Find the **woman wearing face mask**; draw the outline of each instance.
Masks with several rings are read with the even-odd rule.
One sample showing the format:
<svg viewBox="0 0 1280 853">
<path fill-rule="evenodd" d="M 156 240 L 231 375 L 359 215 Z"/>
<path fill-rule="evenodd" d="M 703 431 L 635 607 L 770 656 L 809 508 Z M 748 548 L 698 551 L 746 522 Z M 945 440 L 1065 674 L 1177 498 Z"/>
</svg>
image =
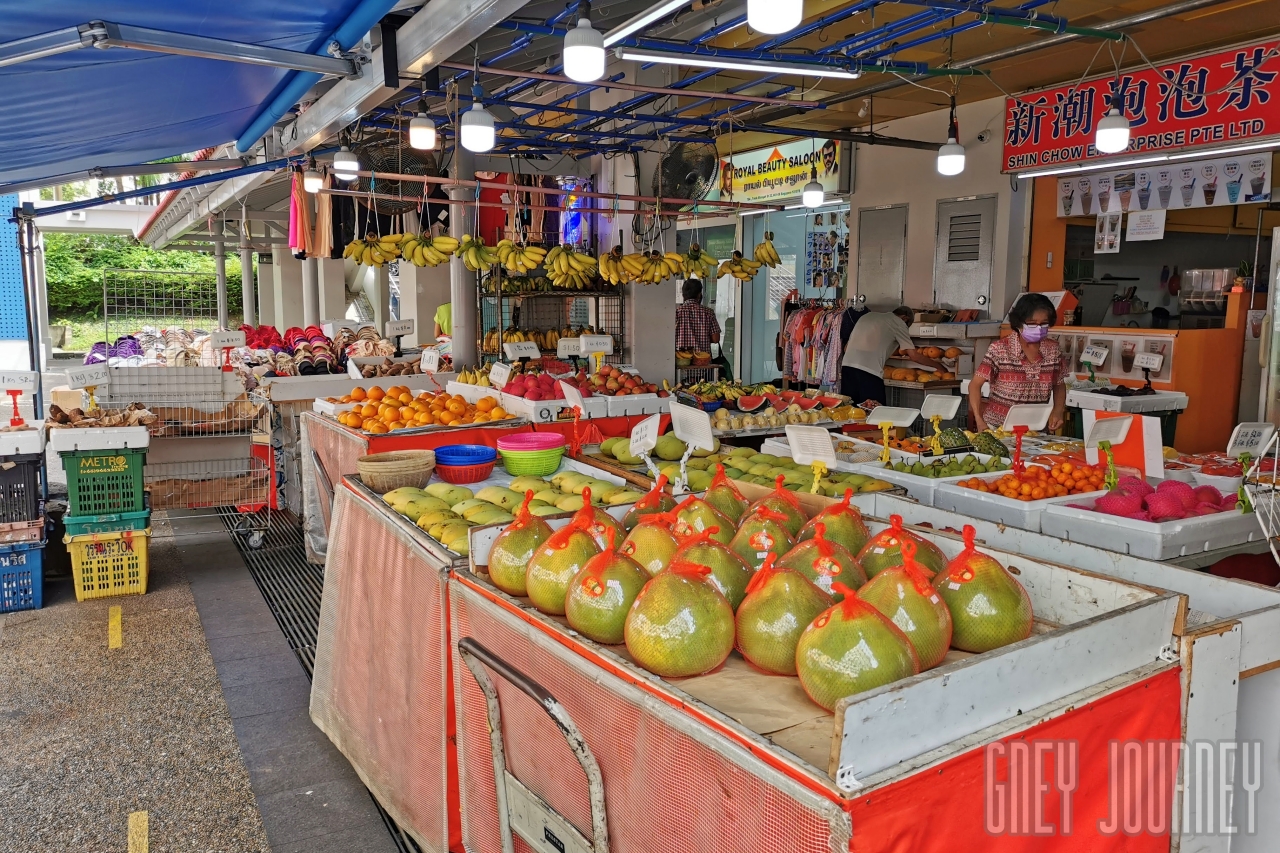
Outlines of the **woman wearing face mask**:
<svg viewBox="0 0 1280 853">
<path fill-rule="evenodd" d="M 1056 341 L 1048 339 L 1049 329 L 1056 323 L 1056 311 L 1051 301 L 1042 294 L 1030 293 L 1022 296 L 1010 311 L 1009 321 L 1014 333 L 990 345 L 969 386 L 969 405 L 979 430 L 1001 426 L 1010 407 L 1017 404 L 1043 404 L 1051 401 L 1053 406 L 1048 422 L 1048 429 L 1055 430 L 1063 424 L 1066 389 L 1064 382 L 1066 367 Z M 982 387 L 990 383 L 990 398 L 983 400 Z"/>
</svg>

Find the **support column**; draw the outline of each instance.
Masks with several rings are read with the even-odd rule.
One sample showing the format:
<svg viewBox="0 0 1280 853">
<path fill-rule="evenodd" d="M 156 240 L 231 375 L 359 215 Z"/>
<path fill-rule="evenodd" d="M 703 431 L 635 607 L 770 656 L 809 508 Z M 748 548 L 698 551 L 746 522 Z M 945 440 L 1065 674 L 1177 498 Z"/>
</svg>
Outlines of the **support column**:
<svg viewBox="0 0 1280 853">
<path fill-rule="evenodd" d="M 345 277 L 344 261 L 340 259 L 322 258 L 317 260 L 318 312 L 321 321 L 345 318 L 348 304 Z"/>
<path fill-rule="evenodd" d="M 303 325 L 303 301 L 302 262 L 293 256 L 287 247 L 273 248 L 275 321 L 277 327 L 282 334 L 288 328 Z"/>
<path fill-rule="evenodd" d="M 228 302 L 225 245 L 223 240 L 219 238 L 214 240 L 214 253 L 216 278 L 217 310 L 219 328 L 226 330 L 229 321 L 228 310 Z"/>
<path fill-rule="evenodd" d="M 256 290 L 257 302 L 257 323 L 264 326 L 276 326 L 275 317 L 274 282 L 275 278 L 273 256 L 263 252 L 259 257 L 259 286 Z"/>
<path fill-rule="evenodd" d="M 257 303 L 256 299 L 253 264 L 253 253 L 250 247 L 249 219 L 244 219 L 241 224 L 241 234 L 239 251 L 241 266 L 242 296 L 242 307 L 243 323 L 252 326 L 256 326 L 258 322 L 256 309 Z"/>
<path fill-rule="evenodd" d="M 370 266 L 360 266 L 357 271 L 358 281 L 371 306 L 373 315 L 371 321 L 380 333 L 390 318 L 390 290 L 389 273 L 386 267 L 378 268 Z"/>
<path fill-rule="evenodd" d="M 319 310 L 318 263 L 316 258 L 308 258 L 302 261 L 303 326 L 319 325 L 321 318 Z"/>
<path fill-rule="evenodd" d="M 476 294 L 477 285 L 476 274 L 459 262 L 452 262 L 448 264 L 450 272 L 450 300 L 452 308 L 452 351 L 455 368 L 477 364 L 479 352 L 477 337 Z M 455 186 L 448 189 L 451 201 L 449 234 L 459 239 L 465 234 L 472 233 L 471 225 L 475 208 L 466 206 L 462 202 L 474 200 L 475 188 L 467 186 Z M 474 180 L 474 155 L 459 146 L 455 155 L 455 172 L 458 178 L 465 181 Z"/>
<path fill-rule="evenodd" d="M 407 347 L 434 344 L 434 315 L 439 306 L 451 300 L 451 275 L 450 270 L 454 263 L 445 264 L 438 267 L 417 267 L 403 261 L 400 266 L 400 320 L 412 319 L 415 323 L 415 335 L 405 337 L 402 343 Z"/>
<path fill-rule="evenodd" d="M 43 237 L 38 234 L 36 243 L 34 260 L 36 315 L 37 322 L 36 331 L 39 337 L 39 363 L 35 369 L 43 371 L 47 366 L 52 354 L 52 344 L 48 300 L 48 290 L 45 261 Z"/>
</svg>

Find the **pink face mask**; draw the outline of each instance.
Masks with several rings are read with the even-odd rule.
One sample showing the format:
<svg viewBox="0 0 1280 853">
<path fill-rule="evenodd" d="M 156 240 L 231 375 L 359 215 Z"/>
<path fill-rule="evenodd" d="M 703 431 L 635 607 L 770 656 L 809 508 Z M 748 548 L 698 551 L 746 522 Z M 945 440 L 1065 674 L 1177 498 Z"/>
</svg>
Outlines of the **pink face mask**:
<svg viewBox="0 0 1280 853">
<path fill-rule="evenodd" d="M 1049 329 L 1048 325 L 1024 325 L 1020 331 L 1020 335 L 1025 342 L 1032 343 L 1038 343 L 1042 341 L 1047 337 Z"/>
</svg>

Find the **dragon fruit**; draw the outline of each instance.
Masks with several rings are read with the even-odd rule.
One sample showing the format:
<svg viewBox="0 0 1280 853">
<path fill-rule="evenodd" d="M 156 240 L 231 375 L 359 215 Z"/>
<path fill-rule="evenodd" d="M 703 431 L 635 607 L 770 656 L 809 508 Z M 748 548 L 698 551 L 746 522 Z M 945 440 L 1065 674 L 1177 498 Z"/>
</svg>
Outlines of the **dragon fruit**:
<svg viewBox="0 0 1280 853">
<path fill-rule="evenodd" d="M 870 579 L 883 570 L 902 563 L 900 544 L 904 539 L 911 539 L 917 546 L 915 558 L 918 563 L 935 572 L 942 572 L 947 567 L 947 559 L 939 548 L 927 540 L 903 528 L 903 520 L 901 515 L 890 515 L 891 526 L 871 537 L 856 558 Z"/>
<path fill-rule="evenodd" d="M 951 612 L 953 627 L 951 643 L 955 648 L 975 653 L 986 652 L 1027 638 L 1031 634 L 1034 617 L 1031 600 L 1020 582 L 993 558 L 978 551 L 974 546 L 976 531 L 972 525 L 965 525 L 963 533 L 966 548 L 949 563 L 946 571 L 934 578 L 933 585 Z"/>
<path fill-rule="evenodd" d="M 627 512 L 622 521 L 622 525 L 625 531 L 629 532 L 634 529 L 642 517 L 649 514 L 668 512 L 676 508 L 676 500 L 664 490 L 668 480 L 667 476 L 660 474 L 653 488 L 635 503 Z"/>
<path fill-rule="evenodd" d="M 732 522 L 737 523 L 746 512 L 749 506 L 749 502 L 726 475 L 722 464 L 717 464 L 715 474 L 710 484 L 706 490 L 703 499 Z"/>
<path fill-rule="evenodd" d="M 806 523 L 808 519 L 794 494 L 784 488 L 784 477 L 780 474 L 775 481 L 775 490 L 758 500 L 750 506 L 747 512 L 748 516 L 761 509 L 767 508 L 783 514 L 787 519 L 786 527 L 790 536 L 794 539 Z"/>
<path fill-rule="evenodd" d="M 679 538 L 701 533 L 711 528 L 716 527 L 715 540 L 726 544 L 733 538 L 735 526 L 729 519 L 705 501 L 691 495 L 675 508 L 675 523 L 672 530 Z"/>
<path fill-rule="evenodd" d="M 789 551 L 794 543 L 787 527 L 787 517 L 783 514 L 766 507 L 756 510 L 743 520 L 739 528 L 729 543 L 729 548 L 754 570 L 759 569 L 767 555 L 771 553 L 776 557 L 781 556 Z"/>
<path fill-rule="evenodd" d="M 953 629 L 951 613 L 929 581 L 934 574 L 914 561 L 915 544 L 908 539 L 902 543 L 903 564 L 884 570 L 857 591 L 858 597 L 872 605 L 898 627 L 909 639 L 919 658 L 922 671 L 935 667 L 943 661 L 950 645 Z"/>
<path fill-rule="evenodd" d="M 798 572 L 825 593 L 832 594 L 833 584 L 837 582 L 856 590 L 868 581 L 866 575 L 854 556 L 843 545 L 827 540 L 825 525 L 820 522 L 816 525 L 815 538 L 797 544 L 778 560 L 778 565 Z M 834 593 L 834 601 L 839 602 L 842 597 Z"/>
<path fill-rule="evenodd" d="M 584 504 L 568 525 L 556 531 L 534 554 L 528 565 L 526 576 L 527 595 L 538 610 L 551 615 L 563 615 L 566 594 L 573 579 L 589 559 L 601 552 L 590 532 L 594 524 L 590 504 Z"/>
<path fill-rule="evenodd" d="M 733 609 L 737 608 L 745 596 L 747 587 L 754 572 L 753 568 L 727 546 L 715 540 L 715 529 L 713 528 L 682 540 L 680 548 L 672 558 L 671 566 L 678 562 L 688 562 L 709 567 L 711 572 L 709 580 L 724 596 Z"/>
<path fill-rule="evenodd" d="M 679 542 L 670 529 L 675 517 L 669 513 L 651 513 L 642 517 L 623 542 L 618 551 L 634 560 L 651 576 L 656 574 L 669 565 L 679 547 Z"/>
<path fill-rule="evenodd" d="M 845 547 L 852 554 L 858 554 L 870 537 L 870 533 L 862 519 L 861 513 L 849 504 L 854 493 L 852 489 L 846 489 L 842 500 L 822 511 L 807 522 L 797 538 L 798 543 L 815 537 L 817 524 L 825 525 L 826 538 Z"/>
<path fill-rule="evenodd" d="M 535 492 L 528 490 L 513 522 L 499 534 L 491 547 L 488 568 L 489 576 L 496 587 L 513 596 L 526 596 L 526 569 L 535 552 L 553 535 L 553 531 L 543 519 L 530 513 L 528 508 Z"/>
<path fill-rule="evenodd" d="M 796 649 L 801 634 L 812 621 L 832 604 L 831 597 L 817 588 L 798 572 L 774 565 L 775 558 L 771 553 L 748 585 L 746 597 L 736 611 L 736 647 L 750 663 L 767 672 L 783 675 L 796 675 Z"/>
<path fill-rule="evenodd" d="M 668 569 L 655 576 L 644 585 L 628 613 L 624 624 L 624 638 L 629 653 L 641 667 L 661 677 L 685 677 L 703 674 L 720 666 L 732 650 L 735 637 L 735 619 L 733 609 L 721 593 L 707 578 L 711 571 L 709 567 L 677 559 Z"/>
<path fill-rule="evenodd" d="M 833 588 L 845 598 L 819 615 L 801 634 L 796 651 L 796 669 L 803 688 L 812 701 L 829 711 L 834 711 L 838 700 L 920 673 L 920 661 L 910 641 L 902 631 L 872 606 L 858 598 L 853 590 L 837 583 Z"/>
<path fill-rule="evenodd" d="M 574 630 L 599 643 L 614 645 L 623 643 L 625 622 L 629 611 L 636 598 L 649 579 L 649 574 L 633 560 L 615 550 L 615 532 L 611 529 L 606 532 L 607 548 L 587 561 L 572 581 L 566 594 L 564 610 L 567 621 Z"/>
</svg>

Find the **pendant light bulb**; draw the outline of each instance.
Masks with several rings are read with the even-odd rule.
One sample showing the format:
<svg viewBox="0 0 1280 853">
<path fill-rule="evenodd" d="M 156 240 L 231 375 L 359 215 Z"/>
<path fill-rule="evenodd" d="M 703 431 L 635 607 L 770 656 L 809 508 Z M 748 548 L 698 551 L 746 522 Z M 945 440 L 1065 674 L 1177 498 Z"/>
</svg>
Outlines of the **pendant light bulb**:
<svg viewBox="0 0 1280 853">
<path fill-rule="evenodd" d="M 947 142 L 939 148 L 937 158 L 937 170 L 939 174 L 946 176 L 958 175 L 964 171 L 966 155 L 965 148 L 957 142 L 956 137 L 949 137 Z"/>
<path fill-rule="evenodd" d="M 1118 153 L 1127 149 L 1130 136 L 1130 125 L 1126 117 L 1117 109 L 1113 107 L 1099 121 L 1096 133 L 1095 146 L 1098 151 L 1105 154 Z"/>
<path fill-rule="evenodd" d="M 798 27 L 803 18 L 803 0 L 747 0 L 747 20 L 749 27 L 759 33 L 768 34 L 779 34 L 788 32 Z"/>
<path fill-rule="evenodd" d="M 490 151 L 494 146 L 496 133 L 495 128 L 495 121 L 493 115 L 486 110 L 477 99 L 470 109 L 464 112 L 461 118 L 460 140 L 462 145 L 465 149 L 474 153 L 482 153 Z"/>
<path fill-rule="evenodd" d="M 604 76 L 605 62 L 604 35 L 592 27 L 589 18 L 584 15 L 578 19 L 577 26 L 566 33 L 563 46 L 563 69 L 566 76 L 578 82 L 587 83 L 597 81 Z"/>
<path fill-rule="evenodd" d="M 436 146 L 436 128 L 434 122 L 421 110 L 417 115 L 412 118 L 409 123 L 409 143 L 412 148 L 420 150 L 433 150 Z"/>
<path fill-rule="evenodd" d="M 305 171 L 303 177 L 303 187 L 306 193 L 315 194 L 322 188 L 324 180 L 322 174 L 313 167 Z"/>
<path fill-rule="evenodd" d="M 802 204 L 808 208 L 815 208 L 820 206 L 824 203 L 825 197 L 825 192 L 822 184 L 817 181 L 817 177 L 816 166 L 811 167 L 811 180 L 804 187 L 802 193 Z"/>
<path fill-rule="evenodd" d="M 355 180 L 360 167 L 359 159 L 344 144 L 334 156 L 333 163 L 333 170 L 336 177 L 345 181 Z"/>
</svg>

